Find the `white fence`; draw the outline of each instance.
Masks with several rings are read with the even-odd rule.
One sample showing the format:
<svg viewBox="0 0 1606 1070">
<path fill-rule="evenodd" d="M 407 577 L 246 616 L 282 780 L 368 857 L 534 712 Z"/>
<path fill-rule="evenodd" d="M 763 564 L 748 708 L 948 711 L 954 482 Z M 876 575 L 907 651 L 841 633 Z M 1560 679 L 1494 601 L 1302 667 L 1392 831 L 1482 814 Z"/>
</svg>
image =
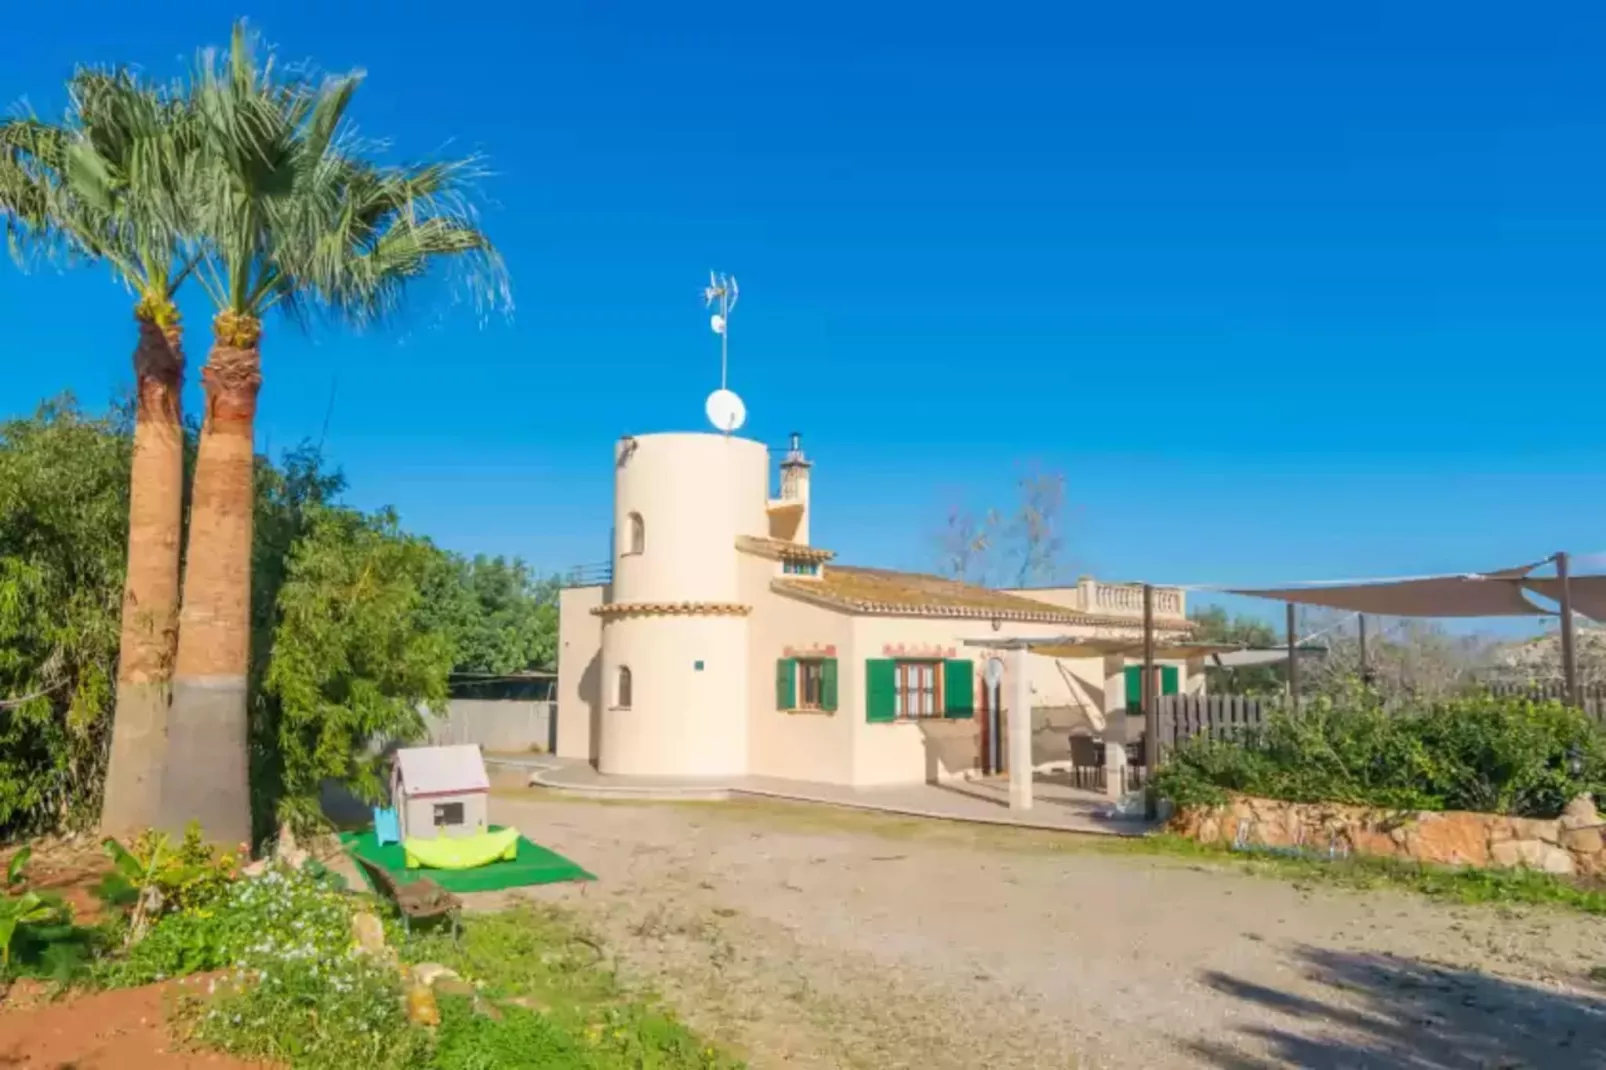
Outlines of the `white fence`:
<svg viewBox="0 0 1606 1070">
<path fill-rule="evenodd" d="M 435 745 L 477 743 L 484 751 L 523 752 L 537 749 L 548 752 L 552 749 L 556 702 L 540 700 L 507 700 L 451 699 L 444 718 L 424 712 L 429 741 Z"/>
</svg>

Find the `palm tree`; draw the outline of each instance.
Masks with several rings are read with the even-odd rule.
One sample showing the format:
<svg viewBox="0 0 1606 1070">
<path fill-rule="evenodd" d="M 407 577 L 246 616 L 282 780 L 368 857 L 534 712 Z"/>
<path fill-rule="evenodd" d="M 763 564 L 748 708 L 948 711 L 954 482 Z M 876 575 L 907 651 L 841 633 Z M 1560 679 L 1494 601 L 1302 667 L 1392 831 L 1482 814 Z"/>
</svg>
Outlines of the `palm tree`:
<svg viewBox="0 0 1606 1070">
<path fill-rule="evenodd" d="M 182 330 L 174 296 L 193 266 L 185 251 L 182 185 L 197 143 L 181 96 L 143 83 L 129 72 L 82 70 L 71 79 L 68 117 L 58 126 L 27 117 L 0 122 L 0 204 L 15 249 L 27 245 L 66 257 L 102 261 L 135 297 L 134 316 L 138 334 L 133 360 L 136 388 L 127 565 L 121 622 L 117 696 L 102 814 L 102 829 L 120 835 L 149 825 L 157 815 L 177 629 L 183 489 Z"/>
<path fill-rule="evenodd" d="M 248 840 L 251 826 L 247 739 L 254 418 L 261 379 L 260 348 L 264 317 L 275 309 L 297 319 L 320 312 L 343 322 L 365 323 L 398 308 L 407 284 L 424 276 L 433 261 L 447 257 L 461 265 L 477 294 L 499 299 L 506 294 L 500 260 L 467 208 L 463 185 L 473 173 L 473 161 L 404 168 L 378 168 L 356 157 L 361 147 L 346 131 L 345 115 L 362 75 L 335 76 L 320 82 L 278 76 L 271 61 L 259 66 L 243 25 L 236 24 L 228 56 L 205 52 L 190 90 L 204 141 L 193 199 L 200 254 L 196 277 L 215 304 L 213 345 L 201 374 L 206 404 L 194 477 L 161 824 L 174 830 L 195 819 L 214 843 Z"/>
</svg>

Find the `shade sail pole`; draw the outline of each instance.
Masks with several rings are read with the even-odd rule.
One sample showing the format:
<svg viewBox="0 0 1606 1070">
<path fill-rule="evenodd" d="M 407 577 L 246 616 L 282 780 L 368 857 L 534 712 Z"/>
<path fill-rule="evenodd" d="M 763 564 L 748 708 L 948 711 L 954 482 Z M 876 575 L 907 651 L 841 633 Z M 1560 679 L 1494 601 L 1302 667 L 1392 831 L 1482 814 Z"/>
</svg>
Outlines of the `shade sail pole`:
<svg viewBox="0 0 1606 1070">
<path fill-rule="evenodd" d="M 1366 614 L 1358 614 L 1359 668 L 1359 678 L 1363 688 L 1370 686 L 1370 677 L 1368 663 Z"/>
<path fill-rule="evenodd" d="M 1297 713 L 1299 700 L 1298 683 L 1297 649 L 1298 639 L 1296 629 L 1296 606 L 1291 602 L 1286 605 L 1286 635 L 1288 659 L 1287 679 L 1290 710 Z"/>
<path fill-rule="evenodd" d="M 1143 647 L 1144 667 L 1140 692 L 1143 705 L 1145 728 L 1145 785 L 1156 773 L 1160 754 L 1157 709 L 1154 683 L 1155 657 L 1153 602 L 1153 585 L 1145 583 L 1143 587 Z M 1158 801 L 1152 791 L 1146 790 L 1146 814 L 1152 819 L 1155 815 Z"/>
<path fill-rule="evenodd" d="M 1569 572 L 1569 555 L 1565 552 L 1559 552 L 1554 557 L 1559 588 L 1558 597 L 1561 619 L 1561 652 L 1566 700 L 1569 706 L 1580 707 L 1578 687 L 1574 622 L 1571 603 Z"/>
</svg>

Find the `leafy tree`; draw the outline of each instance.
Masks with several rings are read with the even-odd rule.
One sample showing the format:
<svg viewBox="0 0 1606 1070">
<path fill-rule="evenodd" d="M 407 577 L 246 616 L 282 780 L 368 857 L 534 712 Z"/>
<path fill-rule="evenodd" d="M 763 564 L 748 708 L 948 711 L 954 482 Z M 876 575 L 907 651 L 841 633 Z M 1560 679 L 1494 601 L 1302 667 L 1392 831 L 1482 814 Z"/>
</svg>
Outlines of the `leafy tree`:
<svg viewBox="0 0 1606 1070">
<path fill-rule="evenodd" d="M 454 648 L 447 632 L 427 625 L 422 584 L 440 552 L 426 540 L 401 533 L 394 513 L 363 514 L 344 508 L 318 507 L 309 512 L 309 528 L 292 550 L 278 601 L 280 617 L 264 682 L 263 732 L 271 735 L 279 753 L 281 780 L 276 816 L 304 825 L 318 822 L 319 791 L 325 778 L 342 781 L 364 800 L 377 801 L 383 784 L 376 742 L 416 739 L 424 728 L 418 706 L 443 707 Z"/>
<path fill-rule="evenodd" d="M 42 405 L 33 417 L 0 424 L 0 833 L 18 835 L 63 824 L 82 825 L 95 818 L 101 796 L 108 717 L 113 700 L 118 644 L 118 615 L 123 578 L 130 443 L 125 420 L 116 415 L 89 417 L 81 413 L 69 395 Z"/>
<path fill-rule="evenodd" d="M 1268 621 L 1245 615 L 1230 616 L 1221 606 L 1202 606 L 1188 614 L 1197 626 L 1193 639 L 1202 642 L 1233 644 L 1240 647 L 1264 649 L 1275 648 L 1286 641 Z M 1248 666 L 1228 669 L 1206 668 L 1207 688 L 1214 693 L 1246 695 L 1280 695 L 1286 688 L 1285 669 L 1275 666 Z"/>
<path fill-rule="evenodd" d="M 196 464 L 169 735 L 171 753 L 163 795 L 164 823 L 175 828 L 198 817 L 213 840 L 232 841 L 249 832 L 247 749 L 253 425 L 261 380 L 260 349 L 264 317 L 275 308 L 294 315 L 309 306 L 351 321 L 368 321 L 398 307 L 407 287 L 440 258 L 458 258 L 484 294 L 503 295 L 500 263 L 466 206 L 463 185 L 473 172 L 469 161 L 380 169 L 358 161 L 345 115 L 361 78 L 356 74 L 324 79 L 286 78 L 269 61 L 260 63 L 242 24 L 236 24 L 228 56 L 205 52 L 188 90 L 203 142 L 190 201 L 200 256 L 196 278 L 214 304 L 213 345 L 201 375 L 207 403 Z"/>
<path fill-rule="evenodd" d="M 0 207 L 16 250 L 52 253 L 102 263 L 133 297 L 137 339 L 133 359 L 136 388 L 126 576 L 123 598 L 116 716 L 102 827 L 117 835 L 146 824 L 156 815 L 171 676 L 176 646 L 184 482 L 184 436 L 180 402 L 183 370 L 182 331 L 174 296 L 193 265 L 184 247 L 185 210 L 180 182 L 197 148 L 192 117 L 182 99 L 145 84 L 127 70 L 80 70 L 69 83 L 69 109 L 60 125 L 25 117 L 0 121 Z"/>
<path fill-rule="evenodd" d="M 457 632 L 457 671 L 498 675 L 555 666 L 557 649 L 557 592 L 555 582 L 537 580 L 523 560 L 478 556 L 460 565 L 462 581 L 467 594 L 469 614 Z"/>
<path fill-rule="evenodd" d="M 285 453 L 278 464 L 257 457 L 251 730 L 254 798 L 259 836 L 282 814 L 302 820 L 316 811 L 317 787 L 325 778 L 353 781 L 359 790 L 372 785 L 368 746 L 376 734 L 404 739 L 416 730 L 418 705 L 440 701 L 456 640 L 433 613 L 433 585 L 443 576 L 467 603 L 455 560 L 424 540 L 401 532 L 390 514 L 363 516 L 337 505 L 345 481 L 326 467 L 316 451 L 304 446 Z M 132 429 L 130 408 L 84 416 L 68 397 L 49 402 L 30 418 L 0 424 L 0 838 L 92 823 L 99 812 L 114 691 Z"/>
</svg>

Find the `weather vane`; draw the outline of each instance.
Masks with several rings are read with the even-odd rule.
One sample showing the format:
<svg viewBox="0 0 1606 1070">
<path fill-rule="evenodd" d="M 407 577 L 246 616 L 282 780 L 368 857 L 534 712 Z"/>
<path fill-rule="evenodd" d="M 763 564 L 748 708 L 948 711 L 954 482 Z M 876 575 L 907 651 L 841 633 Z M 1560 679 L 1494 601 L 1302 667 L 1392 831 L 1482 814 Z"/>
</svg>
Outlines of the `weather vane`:
<svg viewBox="0 0 1606 1070">
<path fill-rule="evenodd" d="M 727 388 L 729 318 L 736 306 L 739 295 L 739 288 L 735 277 L 710 271 L 709 283 L 704 292 L 705 308 L 713 308 L 717 302 L 718 310 L 710 315 L 711 329 L 721 337 L 721 378 L 719 388 L 708 397 L 705 404 L 706 414 L 716 428 L 728 436 L 744 424 L 746 413 L 745 406 L 739 396 Z"/>
<path fill-rule="evenodd" d="M 714 332 L 721 336 L 721 377 L 720 388 L 725 389 L 727 384 L 729 319 L 739 299 L 739 288 L 736 278 L 722 273 L 717 274 L 711 270 L 709 274 L 709 284 L 704 291 L 705 307 L 712 308 L 717 303 L 719 311 L 710 316 L 710 324 Z"/>
</svg>

